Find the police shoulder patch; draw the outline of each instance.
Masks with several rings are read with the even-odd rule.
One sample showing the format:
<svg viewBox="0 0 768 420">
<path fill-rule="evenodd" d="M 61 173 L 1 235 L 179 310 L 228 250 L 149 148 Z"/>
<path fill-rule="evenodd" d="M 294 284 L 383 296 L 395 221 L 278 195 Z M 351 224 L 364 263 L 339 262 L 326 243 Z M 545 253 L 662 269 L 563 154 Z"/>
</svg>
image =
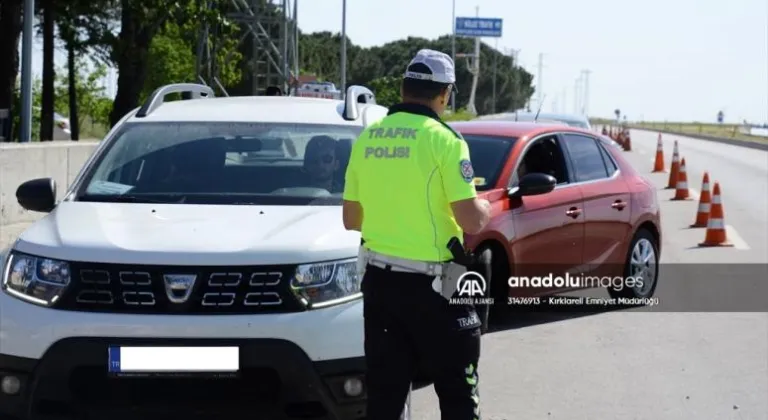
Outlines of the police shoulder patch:
<svg viewBox="0 0 768 420">
<path fill-rule="evenodd" d="M 474 176 L 474 171 L 470 160 L 464 159 L 460 161 L 460 171 L 463 178 L 465 182 L 469 183 L 473 182 Z"/>
</svg>

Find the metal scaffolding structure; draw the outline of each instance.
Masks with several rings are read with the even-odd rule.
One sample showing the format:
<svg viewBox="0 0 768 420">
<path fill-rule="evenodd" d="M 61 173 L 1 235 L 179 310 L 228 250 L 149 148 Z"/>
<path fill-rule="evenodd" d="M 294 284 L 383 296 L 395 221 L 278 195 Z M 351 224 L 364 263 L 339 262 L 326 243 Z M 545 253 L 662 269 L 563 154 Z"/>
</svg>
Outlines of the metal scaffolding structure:
<svg viewBox="0 0 768 420">
<path fill-rule="evenodd" d="M 246 91 L 251 95 L 262 95 L 268 86 L 277 86 L 282 88 L 283 92 L 288 92 L 299 71 L 298 32 L 297 18 L 298 0 L 229 0 L 226 4 L 226 15 L 228 19 L 238 24 L 241 29 L 238 34 L 238 50 L 244 53 L 244 81 L 247 85 Z M 220 66 L 228 63 L 231 57 L 227 56 L 222 58 L 218 52 L 221 42 L 218 25 L 210 25 L 206 23 L 201 25 L 198 46 L 196 68 L 197 77 L 202 83 L 212 86 L 228 96 L 220 80 Z M 202 0 L 208 8 L 216 7 L 211 0 Z"/>
</svg>

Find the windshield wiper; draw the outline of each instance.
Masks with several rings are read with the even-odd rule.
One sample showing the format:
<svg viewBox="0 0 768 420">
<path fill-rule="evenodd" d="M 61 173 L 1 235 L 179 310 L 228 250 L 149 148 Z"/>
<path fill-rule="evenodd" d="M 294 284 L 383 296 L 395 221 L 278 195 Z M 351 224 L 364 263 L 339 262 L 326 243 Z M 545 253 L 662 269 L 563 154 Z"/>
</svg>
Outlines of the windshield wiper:
<svg viewBox="0 0 768 420">
<path fill-rule="evenodd" d="M 123 203 L 145 203 L 168 204 L 179 204 L 185 202 L 186 196 L 179 194 L 171 194 L 163 195 L 163 197 L 167 197 L 170 199 L 162 199 L 140 194 L 101 195 L 92 194 L 79 197 L 78 201 L 89 202 L 100 202 Z"/>
</svg>

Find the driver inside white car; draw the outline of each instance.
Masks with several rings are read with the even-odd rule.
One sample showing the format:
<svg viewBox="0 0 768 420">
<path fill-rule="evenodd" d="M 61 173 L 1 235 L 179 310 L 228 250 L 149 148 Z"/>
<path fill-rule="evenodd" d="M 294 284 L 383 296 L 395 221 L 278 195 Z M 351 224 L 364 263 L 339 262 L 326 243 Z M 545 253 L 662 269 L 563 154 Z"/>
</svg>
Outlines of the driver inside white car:
<svg viewBox="0 0 768 420">
<path fill-rule="evenodd" d="M 340 164 L 336 154 L 337 148 L 337 141 L 331 137 L 323 135 L 311 137 L 306 146 L 303 165 L 303 169 L 307 177 L 307 187 L 320 188 L 325 189 L 332 193 L 341 193 L 344 189 L 337 181 L 336 173 L 339 169 Z"/>
</svg>

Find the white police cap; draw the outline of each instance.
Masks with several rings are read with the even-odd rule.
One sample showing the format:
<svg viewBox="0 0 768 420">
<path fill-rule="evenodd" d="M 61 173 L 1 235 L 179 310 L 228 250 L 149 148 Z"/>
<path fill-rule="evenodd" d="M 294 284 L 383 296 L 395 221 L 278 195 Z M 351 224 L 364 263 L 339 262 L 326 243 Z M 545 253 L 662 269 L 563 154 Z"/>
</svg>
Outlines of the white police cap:
<svg viewBox="0 0 768 420">
<path fill-rule="evenodd" d="M 421 49 L 411 61 L 408 66 L 409 68 L 413 65 L 418 63 L 423 64 L 431 70 L 431 74 L 427 74 L 418 72 L 406 71 L 404 77 L 408 78 L 433 81 L 438 83 L 449 84 L 454 84 L 456 80 L 454 63 L 450 56 L 441 52 L 429 49 Z"/>
</svg>

